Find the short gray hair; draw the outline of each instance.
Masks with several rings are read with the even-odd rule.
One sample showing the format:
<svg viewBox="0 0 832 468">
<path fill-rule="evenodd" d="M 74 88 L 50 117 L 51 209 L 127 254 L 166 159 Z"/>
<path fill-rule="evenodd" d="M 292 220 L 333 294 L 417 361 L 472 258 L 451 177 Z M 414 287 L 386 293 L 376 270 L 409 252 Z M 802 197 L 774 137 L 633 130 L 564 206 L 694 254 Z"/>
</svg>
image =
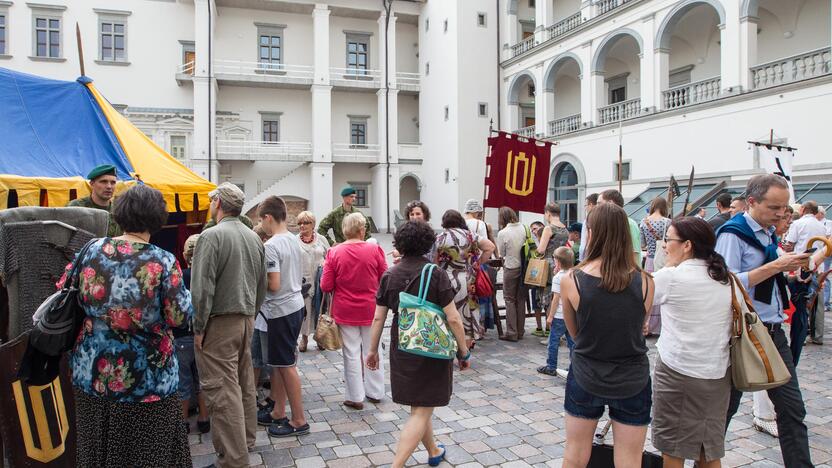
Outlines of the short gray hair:
<svg viewBox="0 0 832 468">
<path fill-rule="evenodd" d="M 746 189 L 746 198 L 754 198 L 757 202 L 763 200 L 768 191 L 773 187 L 778 187 L 784 189 L 788 189 L 789 187 L 788 182 L 782 176 L 774 174 L 761 174 L 751 178 L 748 183 Z"/>
<path fill-rule="evenodd" d="M 342 231 L 344 236 L 348 239 L 357 238 L 360 234 L 361 229 L 366 227 L 366 219 L 361 212 L 356 212 L 348 215 L 342 220 Z"/>
</svg>

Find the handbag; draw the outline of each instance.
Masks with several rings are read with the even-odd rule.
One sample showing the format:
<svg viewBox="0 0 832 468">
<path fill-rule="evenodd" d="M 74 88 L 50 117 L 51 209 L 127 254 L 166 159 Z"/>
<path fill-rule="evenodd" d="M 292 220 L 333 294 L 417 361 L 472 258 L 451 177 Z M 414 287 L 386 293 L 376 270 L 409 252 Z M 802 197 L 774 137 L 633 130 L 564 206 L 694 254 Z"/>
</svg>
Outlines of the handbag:
<svg viewBox="0 0 832 468">
<path fill-rule="evenodd" d="M 731 273 L 732 303 L 733 318 L 732 325 L 732 334 L 730 342 L 730 352 L 731 370 L 734 387 L 739 391 L 750 392 L 770 389 L 785 384 L 791 379 L 791 375 L 779 352 L 773 342 L 767 329 L 754 310 L 749 296 L 735 275 Z M 738 291 L 741 296 L 742 300 L 738 300 Z"/>
<path fill-rule="evenodd" d="M 528 265 L 525 273 L 524 282 L 526 285 L 536 287 L 546 287 L 548 282 L 549 264 L 545 259 L 537 258 L 532 258 L 528 261 Z"/>
<path fill-rule="evenodd" d="M 313 338 L 320 349 L 336 351 L 342 348 L 342 340 L 339 327 L 331 315 L 331 307 L 332 301 L 331 294 L 328 302 L 330 305 L 326 312 L 319 317 Z"/>
<path fill-rule="evenodd" d="M 480 267 L 477 271 L 477 274 L 475 282 L 476 296 L 480 298 L 490 298 L 493 294 L 494 290 L 492 282 L 485 265 L 480 265 Z"/>
<path fill-rule="evenodd" d="M 458 350 L 456 340 L 449 330 L 443 309 L 437 305 L 426 300 L 429 289 L 430 281 L 435 264 L 428 264 L 423 267 L 419 278 L 420 284 L 419 291 L 417 296 L 407 293 L 406 290 L 399 293 L 398 319 L 398 350 L 405 352 L 431 358 L 449 360 L 454 359 Z"/>
<path fill-rule="evenodd" d="M 85 312 L 79 301 L 79 272 L 82 261 L 91 245 L 99 239 L 91 239 L 78 253 L 60 291 L 48 297 L 38 308 L 36 312 L 37 320 L 29 335 L 29 346 L 47 356 L 59 356 L 71 350 L 78 336 Z"/>
</svg>

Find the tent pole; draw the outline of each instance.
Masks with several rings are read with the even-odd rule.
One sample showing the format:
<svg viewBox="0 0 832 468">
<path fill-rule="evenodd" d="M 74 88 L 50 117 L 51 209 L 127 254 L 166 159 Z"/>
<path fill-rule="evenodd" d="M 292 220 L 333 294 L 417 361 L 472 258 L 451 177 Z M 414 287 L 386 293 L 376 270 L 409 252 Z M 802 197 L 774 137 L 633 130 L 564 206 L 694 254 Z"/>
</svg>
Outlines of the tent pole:
<svg viewBox="0 0 832 468">
<path fill-rule="evenodd" d="M 82 44 L 80 28 L 78 22 L 76 22 L 76 34 L 78 54 L 79 58 L 80 72 L 81 76 L 85 76 L 85 67 L 83 55 L 83 48 Z"/>
</svg>

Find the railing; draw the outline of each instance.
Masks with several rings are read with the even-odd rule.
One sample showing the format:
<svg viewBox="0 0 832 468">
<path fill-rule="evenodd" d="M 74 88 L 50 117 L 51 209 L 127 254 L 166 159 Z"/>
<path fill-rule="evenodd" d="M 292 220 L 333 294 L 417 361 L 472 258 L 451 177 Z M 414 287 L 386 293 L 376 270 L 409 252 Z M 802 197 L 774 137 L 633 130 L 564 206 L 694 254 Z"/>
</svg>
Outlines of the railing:
<svg viewBox="0 0 832 468">
<path fill-rule="evenodd" d="M 718 98 L 721 93 L 721 76 L 674 87 L 662 92 L 664 105 L 663 109 L 668 110 L 708 101 Z"/>
<path fill-rule="evenodd" d="M 403 72 L 397 72 L 396 75 L 397 86 L 401 88 L 403 86 L 414 88 L 418 88 L 420 85 L 420 78 L 421 78 L 419 73 Z"/>
<path fill-rule="evenodd" d="M 554 136 L 576 131 L 581 128 L 581 113 L 551 121 L 548 124 L 549 135 Z"/>
<path fill-rule="evenodd" d="M 195 63 L 196 62 L 192 61 L 187 62 L 187 63 L 179 65 L 176 72 L 178 74 L 186 74 L 193 75 L 195 67 Z"/>
<path fill-rule="evenodd" d="M 256 160 L 279 161 L 291 161 L 304 162 L 312 160 L 312 145 L 308 142 L 276 142 L 241 140 L 217 140 L 217 158 L 225 160 Z"/>
<path fill-rule="evenodd" d="M 520 128 L 514 131 L 513 133 L 520 136 L 530 138 L 534 138 L 536 134 L 535 131 L 535 125 L 531 125 L 526 127 Z"/>
<path fill-rule="evenodd" d="M 533 35 L 511 46 L 512 53 L 512 57 L 515 57 L 528 51 L 535 47 L 537 45 Z"/>
<path fill-rule="evenodd" d="M 398 143 L 398 149 L 399 153 L 398 155 L 399 159 L 414 160 L 422 160 L 421 145 L 418 143 Z"/>
<path fill-rule="evenodd" d="M 830 73 L 830 47 L 820 49 L 751 67 L 753 89 L 760 89 L 824 75 Z"/>
<path fill-rule="evenodd" d="M 376 88 L 382 87 L 383 73 L 379 70 L 355 68 L 340 68 L 332 67 L 330 69 L 331 81 L 335 84 L 339 84 L 343 85 Z"/>
<path fill-rule="evenodd" d="M 598 10 L 598 15 L 604 14 L 632 0 L 600 0 L 596 2 Z"/>
<path fill-rule="evenodd" d="M 641 112 L 641 107 L 640 98 L 637 98 L 602 107 L 598 109 L 599 115 L 599 123 L 604 124 L 625 120 L 639 116 Z"/>
<path fill-rule="evenodd" d="M 369 163 L 374 163 L 379 161 L 380 149 L 380 145 L 376 144 L 363 144 L 359 145 L 353 144 L 333 144 L 332 158 L 333 162 L 346 162 Z"/>
<path fill-rule="evenodd" d="M 552 39 L 562 35 L 569 31 L 578 27 L 581 23 L 581 13 L 579 11 L 573 15 L 566 18 L 553 25 L 546 28 L 546 39 Z"/>
<path fill-rule="evenodd" d="M 217 75 L 224 75 L 258 77 L 269 76 L 282 77 L 291 79 L 312 80 L 314 76 L 314 67 L 306 65 L 292 65 L 280 63 L 230 60 L 215 60 L 213 66 L 213 73 Z"/>
</svg>

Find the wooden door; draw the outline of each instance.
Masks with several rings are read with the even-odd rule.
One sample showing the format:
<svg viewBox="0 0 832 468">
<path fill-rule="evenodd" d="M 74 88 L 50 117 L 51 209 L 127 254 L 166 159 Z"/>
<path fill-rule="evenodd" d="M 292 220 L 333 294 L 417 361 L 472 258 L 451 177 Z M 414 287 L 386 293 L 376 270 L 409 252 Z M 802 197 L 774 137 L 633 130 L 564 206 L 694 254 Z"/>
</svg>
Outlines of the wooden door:
<svg viewBox="0 0 832 468">
<path fill-rule="evenodd" d="M 194 73 L 195 65 L 195 51 L 186 51 L 184 55 L 184 65 L 186 65 L 185 72 L 191 75 L 195 74 Z"/>
</svg>

